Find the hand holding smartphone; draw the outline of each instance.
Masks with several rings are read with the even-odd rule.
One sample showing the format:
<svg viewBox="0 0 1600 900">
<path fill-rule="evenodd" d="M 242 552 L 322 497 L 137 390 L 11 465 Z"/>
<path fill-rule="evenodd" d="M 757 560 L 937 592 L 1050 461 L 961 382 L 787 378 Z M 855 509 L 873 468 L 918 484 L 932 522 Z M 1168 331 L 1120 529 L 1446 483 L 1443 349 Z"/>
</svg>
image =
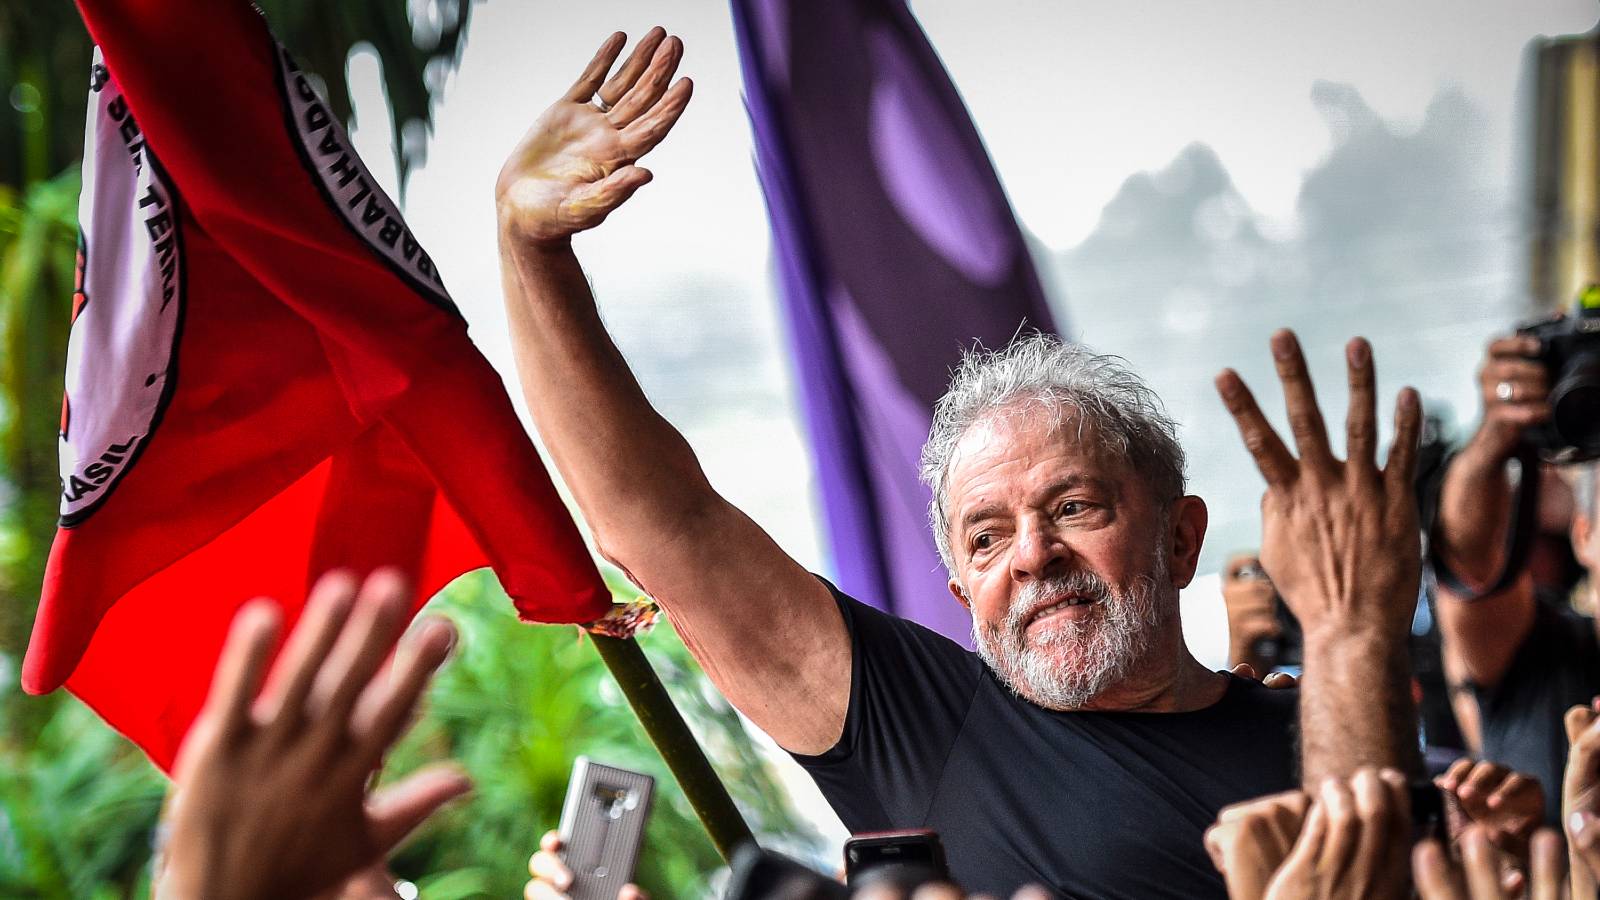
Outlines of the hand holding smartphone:
<svg viewBox="0 0 1600 900">
<path fill-rule="evenodd" d="M 654 781 L 651 776 L 594 762 L 581 756 L 575 762 L 559 826 L 564 860 L 574 879 L 567 893 L 574 900 L 616 900 L 619 890 L 633 878 L 652 798 Z"/>
</svg>

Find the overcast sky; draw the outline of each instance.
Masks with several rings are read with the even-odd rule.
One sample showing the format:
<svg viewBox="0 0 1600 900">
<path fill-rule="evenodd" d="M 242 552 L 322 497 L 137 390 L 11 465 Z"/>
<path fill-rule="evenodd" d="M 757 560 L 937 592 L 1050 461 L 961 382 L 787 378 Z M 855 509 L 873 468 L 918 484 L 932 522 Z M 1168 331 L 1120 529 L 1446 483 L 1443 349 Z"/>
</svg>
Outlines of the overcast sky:
<svg viewBox="0 0 1600 900">
<path fill-rule="evenodd" d="M 1532 36 L 1583 31 L 1595 23 L 1597 6 L 1588 0 L 1502 0 L 1324 3 L 1241 0 L 1213 3 L 923 0 L 913 6 L 967 102 L 1023 224 L 1053 251 L 1069 249 L 1091 233 L 1103 207 L 1129 175 L 1166 166 L 1184 146 L 1199 140 L 1213 148 L 1249 205 L 1283 233 L 1293 233 L 1300 178 L 1330 151 L 1330 132 L 1309 99 L 1318 79 L 1348 83 L 1383 117 L 1403 129 L 1417 125 L 1430 99 L 1443 87 L 1458 86 L 1492 123 L 1480 139 L 1488 170 L 1511 185 L 1512 107 L 1522 49 Z M 659 22 L 685 38 L 684 72 L 697 80 L 695 100 L 669 140 L 645 161 L 658 177 L 607 224 L 578 243 L 608 319 L 644 324 L 617 337 L 645 375 L 661 360 L 692 368 L 717 349 L 695 346 L 699 362 L 675 358 L 699 331 L 715 325 L 736 335 L 745 403 L 696 404 L 680 395 L 678 406 L 706 412 L 682 422 L 715 480 L 808 565 L 823 565 L 813 519 L 807 458 L 796 421 L 768 270 L 768 230 L 754 171 L 726 5 L 714 0 L 645 3 L 605 0 L 557 5 L 498 0 L 476 6 L 464 57 L 443 98 L 427 164 L 413 178 L 406 207 L 411 224 L 433 254 L 485 351 L 504 373 L 511 373 L 493 250 L 492 181 L 504 156 L 533 117 L 565 88 L 602 38 L 615 28 L 637 35 Z M 387 128 L 370 121 L 357 130 L 368 160 L 382 165 Z M 691 393 L 660 378 L 652 394 Z M 352 75 L 371 82 L 371 62 L 356 60 Z"/>
</svg>

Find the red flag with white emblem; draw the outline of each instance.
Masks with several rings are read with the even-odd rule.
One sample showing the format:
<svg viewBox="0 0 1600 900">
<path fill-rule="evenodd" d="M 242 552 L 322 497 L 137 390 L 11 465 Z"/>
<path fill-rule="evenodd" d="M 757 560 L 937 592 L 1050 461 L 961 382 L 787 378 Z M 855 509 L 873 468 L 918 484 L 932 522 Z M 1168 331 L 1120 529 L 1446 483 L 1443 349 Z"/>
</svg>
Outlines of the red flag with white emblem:
<svg viewBox="0 0 1600 900">
<path fill-rule="evenodd" d="M 92 71 L 80 217 L 80 264 L 61 429 L 61 516 L 22 678 L 26 690 L 43 693 L 64 684 L 164 767 L 169 767 L 205 693 L 228 624 L 239 605 L 258 595 L 279 598 L 292 622 L 316 576 L 333 567 L 399 566 L 417 581 L 420 603 L 456 575 L 492 565 L 523 618 L 551 622 L 588 622 L 609 609 L 610 596 L 493 370 L 475 348 L 434 264 L 353 150 L 340 123 L 249 4 L 216 0 L 82 0 L 79 7 L 98 47 Z"/>
</svg>

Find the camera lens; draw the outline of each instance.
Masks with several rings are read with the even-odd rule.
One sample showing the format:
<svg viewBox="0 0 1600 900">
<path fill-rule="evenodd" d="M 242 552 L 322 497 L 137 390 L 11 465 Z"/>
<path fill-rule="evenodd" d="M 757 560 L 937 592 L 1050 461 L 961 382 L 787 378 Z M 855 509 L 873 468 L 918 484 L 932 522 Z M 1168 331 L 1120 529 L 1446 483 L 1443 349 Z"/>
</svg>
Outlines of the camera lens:
<svg viewBox="0 0 1600 900">
<path fill-rule="evenodd" d="M 1574 357 L 1564 370 L 1551 391 L 1552 426 L 1564 442 L 1576 449 L 1576 458 L 1585 459 L 1600 456 L 1600 356 L 1587 353 Z"/>
</svg>

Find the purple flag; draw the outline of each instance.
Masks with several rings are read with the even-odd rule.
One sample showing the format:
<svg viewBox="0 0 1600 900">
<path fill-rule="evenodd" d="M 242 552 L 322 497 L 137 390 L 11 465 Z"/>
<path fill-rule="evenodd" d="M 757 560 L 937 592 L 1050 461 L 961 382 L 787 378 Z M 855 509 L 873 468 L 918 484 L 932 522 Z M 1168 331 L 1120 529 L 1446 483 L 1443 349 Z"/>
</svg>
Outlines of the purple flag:
<svg viewBox="0 0 1600 900">
<path fill-rule="evenodd" d="M 937 401 L 962 348 L 977 342 L 998 349 L 1023 327 L 1054 331 L 1051 315 L 1017 223 L 967 111 L 927 39 L 902 0 L 731 0 L 748 106 L 780 271 L 781 292 L 798 369 L 839 587 L 852 595 L 966 641 L 971 620 L 949 593 L 927 522 L 928 491 L 917 479 L 919 454 Z"/>
</svg>

